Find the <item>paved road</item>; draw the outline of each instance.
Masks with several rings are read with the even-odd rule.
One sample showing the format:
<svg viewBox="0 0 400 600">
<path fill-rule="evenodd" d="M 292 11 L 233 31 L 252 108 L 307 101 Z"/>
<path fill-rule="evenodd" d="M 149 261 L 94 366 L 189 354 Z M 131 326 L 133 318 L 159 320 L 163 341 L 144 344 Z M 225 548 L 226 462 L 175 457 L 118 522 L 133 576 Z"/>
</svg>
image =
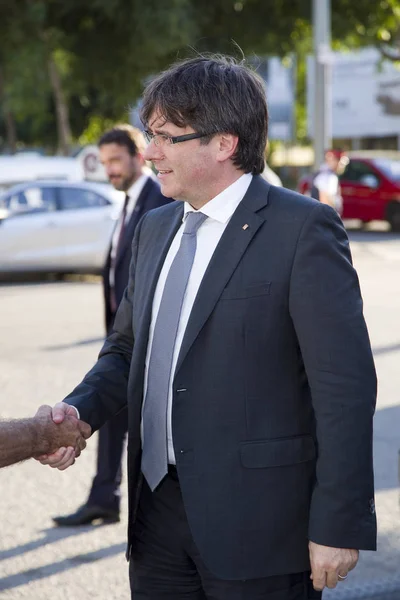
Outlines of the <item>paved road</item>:
<svg viewBox="0 0 400 600">
<path fill-rule="evenodd" d="M 28 599 L 33 600 L 73 600 L 91 597 L 101 600 L 129 599 L 127 569 L 123 554 L 126 524 L 126 491 L 124 486 L 123 518 L 121 524 L 91 528 L 65 530 L 52 528 L 51 516 L 75 509 L 85 498 L 94 469 L 96 443 L 93 439 L 75 466 L 64 473 L 55 472 L 32 461 L 0 471 L 0 600 Z M 100 347 L 103 332 L 101 290 L 98 282 L 69 282 L 65 283 L 10 284 L 0 286 L 0 418 L 30 415 L 43 402 L 52 404 L 67 394 L 92 364 Z M 359 566 L 335 592 L 325 594 L 325 598 L 375 598 L 393 600 L 400 598 L 400 522 L 398 472 L 398 450 L 400 446 L 400 327 L 399 310 L 400 288 L 400 236 L 376 231 L 350 233 L 355 264 L 358 269 L 365 302 L 365 312 L 371 335 L 380 383 L 375 429 L 376 501 L 380 529 L 378 553 L 363 553 Z"/>
</svg>

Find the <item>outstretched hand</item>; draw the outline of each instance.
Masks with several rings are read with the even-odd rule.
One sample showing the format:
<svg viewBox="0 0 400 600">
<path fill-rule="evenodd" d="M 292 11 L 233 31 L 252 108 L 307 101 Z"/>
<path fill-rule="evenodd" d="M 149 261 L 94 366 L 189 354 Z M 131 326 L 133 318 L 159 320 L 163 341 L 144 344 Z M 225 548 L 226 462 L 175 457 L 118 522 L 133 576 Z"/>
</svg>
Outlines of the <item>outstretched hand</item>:
<svg viewBox="0 0 400 600">
<path fill-rule="evenodd" d="M 49 443 L 47 453 L 36 457 L 42 464 L 63 470 L 74 464 L 75 460 L 86 446 L 86 440 L 91 434 L 91 427 L 86 423 L 78 419 L 76 409 L 64 402 L 59 402 L 52 408 L 48 406 L 41 406 L 35 416 L 35 419 L 45 420 L 45 436 Z"/>
</svg>

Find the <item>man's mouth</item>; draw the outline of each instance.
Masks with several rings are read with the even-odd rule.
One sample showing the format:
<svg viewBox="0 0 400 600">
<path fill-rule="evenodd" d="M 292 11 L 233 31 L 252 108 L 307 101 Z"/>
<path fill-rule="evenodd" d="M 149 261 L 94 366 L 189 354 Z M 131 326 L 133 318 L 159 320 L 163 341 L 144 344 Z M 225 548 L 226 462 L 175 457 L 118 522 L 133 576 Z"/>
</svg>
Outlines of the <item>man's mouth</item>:
<svg viewBox="0 0 400 600">
<path fill-rule="evenodd" d="M 172 173 L 172 170 L 162 169 L 158 169 L 157 178 L 162 181 L 163 180 L 170 174 Z"/>
</svg>

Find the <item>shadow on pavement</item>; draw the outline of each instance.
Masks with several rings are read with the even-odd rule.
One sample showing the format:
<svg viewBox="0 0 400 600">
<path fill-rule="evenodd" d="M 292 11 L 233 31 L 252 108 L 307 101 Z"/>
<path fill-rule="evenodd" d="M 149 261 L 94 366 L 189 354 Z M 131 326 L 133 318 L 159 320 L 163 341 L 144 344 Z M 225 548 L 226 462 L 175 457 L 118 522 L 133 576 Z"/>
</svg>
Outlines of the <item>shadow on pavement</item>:
<svg viewBox="0 0 400 600">
<path fill-rule="evenodd" d="M 363 231 L 347 230 L 348 235 L 350 242 L 365 242 L 369 243 L 384 242 L 396 242 L 400 241 L 400 234 L 382 231 Z"/>
<path fill-rule="evenodd" d="M 395 343 L 397 344 L 393 344 L 386 346 L 377 347 L 372 349 L 374 357 L 375 356 L 391 353 L 392 352 L 396 352 L 400 350 L 400 343 Z"/>
<path fill-rule="evenodd" d="M 89 338 L 91 339 L 77 341 L 69 344 L 56 345 L 46 346 L 41 348 L 41 351 L 57 351 L 70 349 L 76 347 L 88 345 L 101 342 L 104 342 L 105 337 L 99 337 L 95 338 Z"/>
<path fill-rule="evenodd" d="M 323 600 L 328 600 L 332 598 L 332 600 L 399 600 L 400 596 L 400 581 L 397 579 L 387 579 L 356 586 L 349 589 L 340 588 L 324 591 L 323 596 Z"/>
<path fill-rule="evenodd" d="M 78 528 L 67 528 L 59 527 L 49 528 L 41 531 L 46 535 L 40 538 L 15 547 L 0 551 L 0 561 L 12 558 L 33 551 L 37 549 L 70 537 L 76 536 L 86 532 L 91 532 L 96 531 L 98 527 L 101 527 L 105 525 L 100 524 L 96 525 L 81 526 Z"/>
<path fill-rule="evenodd" d="M 12 589 L 35 581 L 49 577 L 54 575 L 80 566 L 85 563 L 97 561 L 124 552 L 126 547 L 125 543 L 114 544 L 114 545 L 91 552 L 76 555 L 62 560 L 58 562 L 51 563 L 34 569 L 29 569 L 25 571 L 8 576 L 0 579 L 0 592 L 6 590 Z"/>
</svg>

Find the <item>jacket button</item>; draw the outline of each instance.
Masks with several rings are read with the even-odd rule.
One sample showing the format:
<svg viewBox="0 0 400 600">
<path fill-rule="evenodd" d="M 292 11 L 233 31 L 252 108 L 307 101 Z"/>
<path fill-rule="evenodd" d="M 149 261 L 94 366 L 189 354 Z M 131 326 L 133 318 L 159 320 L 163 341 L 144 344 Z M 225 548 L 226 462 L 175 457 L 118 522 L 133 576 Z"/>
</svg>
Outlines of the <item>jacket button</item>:
<svg viewBox="0 0 400 600">
<path fill-rule="evenodd" d="M 371 514 L 375 514 L 375 504 L 374 499 L 371 499 L 369 502 L 370 510 Z"/>
</svg>

